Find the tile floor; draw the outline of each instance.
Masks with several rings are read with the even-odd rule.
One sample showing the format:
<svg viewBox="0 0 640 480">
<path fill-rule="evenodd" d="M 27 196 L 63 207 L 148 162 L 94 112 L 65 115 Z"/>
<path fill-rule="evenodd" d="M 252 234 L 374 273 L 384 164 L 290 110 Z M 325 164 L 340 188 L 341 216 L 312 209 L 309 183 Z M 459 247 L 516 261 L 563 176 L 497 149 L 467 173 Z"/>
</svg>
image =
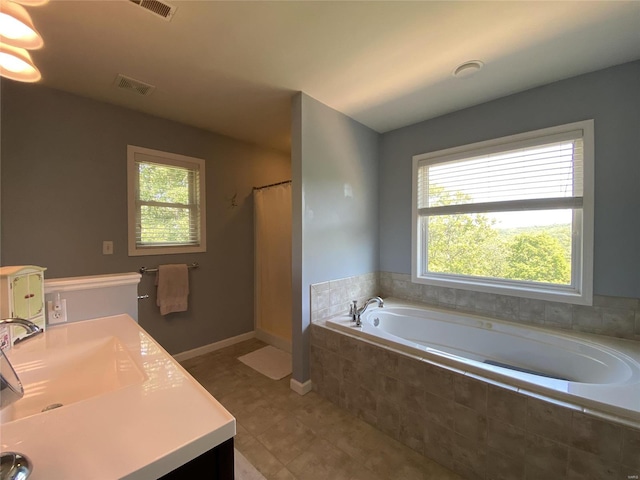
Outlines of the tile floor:
<svg viewBox="0 0 640 480">
<path fill-rule="evenodd" d="M 237 425 L 236 448 L 269 480 L 450 480 L 462 478 L 442 466 L 422 456 L 313 392 L 301 397 L 289 389 L 290 376 L 275 382 L 238 361 L 236 358 L 266 345 L 262 341 L 253 339 L 182 362 L 183 366 L 218 400 L 236 417 Z"/>
</svg>

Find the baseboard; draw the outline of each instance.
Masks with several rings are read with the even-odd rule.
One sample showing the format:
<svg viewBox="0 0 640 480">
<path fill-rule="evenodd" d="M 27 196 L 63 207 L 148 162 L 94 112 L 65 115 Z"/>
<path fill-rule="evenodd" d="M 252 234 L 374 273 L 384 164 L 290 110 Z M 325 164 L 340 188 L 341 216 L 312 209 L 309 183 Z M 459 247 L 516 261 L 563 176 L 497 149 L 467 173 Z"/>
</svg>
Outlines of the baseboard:
<svg viewBox="0 0 640 480">
<path fill-rule="evenodd" d="M 308 380 L 303 383 L 301 383 L 296 380 L 292 378 L 290 381 L 290 387 L 292 390 L 300 395 L 304 395 L 308 393 L 312 390 L 312 384 L 311 380 Z"/>
<path fill-rule="evenodd" d="M 174 359 L 179 362 L 205 354 L 251 339 L 256 337 L 256 331 L 250 332 L 233 337 L 190 350 L 173 355 Z"/>
<path fill-rule="evenodd" d="M 255 334 L 256 338 L 262 341 L 279 349 L 287 352 L 292 354 L 292 345 L 290 340 L 286 340 L 280 337 L 271 334 L 260 329 L 256 329 Z"/>
</svg>

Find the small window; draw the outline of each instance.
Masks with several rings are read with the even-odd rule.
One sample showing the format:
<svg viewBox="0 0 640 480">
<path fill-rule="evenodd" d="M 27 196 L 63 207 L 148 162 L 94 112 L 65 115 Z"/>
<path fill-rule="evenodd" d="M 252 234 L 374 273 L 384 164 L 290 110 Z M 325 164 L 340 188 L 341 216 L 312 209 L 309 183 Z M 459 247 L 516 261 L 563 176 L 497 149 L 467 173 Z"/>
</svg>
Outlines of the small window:
<svg viewBox="0 0 640 480">
<path fill-rule="evenodd" d="M 592 299 L 593 231 L 593 121 L 585 121 L 417 156 L 413 157 L 413 214 L 412 277 L 414 282 L 486 292 L 590 305 Z"/>
<path fill-rule="evenodd" d="M 205 161 L 200 159 L 128 145 L 128 199 L 129 221 L 129 256 L 165 254 L 206 252 L 205 179 Z"/>
</svg>

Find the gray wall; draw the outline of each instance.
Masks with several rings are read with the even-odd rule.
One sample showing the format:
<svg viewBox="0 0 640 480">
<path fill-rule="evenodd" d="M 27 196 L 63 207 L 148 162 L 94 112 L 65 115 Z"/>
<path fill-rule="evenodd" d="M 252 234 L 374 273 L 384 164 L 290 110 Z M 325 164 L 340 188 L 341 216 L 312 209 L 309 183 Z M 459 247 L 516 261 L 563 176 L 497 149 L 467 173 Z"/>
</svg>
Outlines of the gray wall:
<svg viewBox="0 0 640 480">
<path fill-rule="evenodd" d="M 294 98 L 292 107 L 293 240 L 293 331 L 294 379 L 303 382 L 309 378 L 308 341 L 308 328 L 310 320 L 310 284 L 378 271 L 378 211 L 378 134 L 343 114 L 332 109 L 301 92 Z"/>
<path fill-rule="evenodd" d="M 286 155 L 177 123 L 40 86 L 2 81 L 1 203 L 1 261 L 3 265 L 34 264 L 46 267 L 45 278 L 51 278 L 137 271 L 141 265 L 152 267 L 162 263 L 199 263 L 201 268 L 190 272 L 190 311 L 161 317 L 155 304 L 154 275 L 144 275 L 139 288 L 139 294 L 150 293 L 151 299 L 139 303 L 139 323 L 171 353 L 178 353 L 253 330 L 253 218 L 252 187 L 290 179 L 290 158 Z M 127 256 L 126 144 L 130 144 L 206 159 L 207 252 L 202 254 L 132 257 Z M 114 241 L 114 255 L 102 256 L 102 240 Z M 237 193 L 238 207 L 230 208 L 230 197 Z"/>
<path fill-rule="evenodd" d="M 408 274 L 411 270 L 411 168 L 413 155 L 576 121 L 593 118 L 595 122 L 595 195 L 594 294 L 624 297 L 640 297 L 640 163 L 639 135 L 640 131 L 640 62 L 637 61 L 547 85 L 393 131 L 381 136 L 380 151 L 379 215 L 380 226 L 380 270 Z"/>
</svg>

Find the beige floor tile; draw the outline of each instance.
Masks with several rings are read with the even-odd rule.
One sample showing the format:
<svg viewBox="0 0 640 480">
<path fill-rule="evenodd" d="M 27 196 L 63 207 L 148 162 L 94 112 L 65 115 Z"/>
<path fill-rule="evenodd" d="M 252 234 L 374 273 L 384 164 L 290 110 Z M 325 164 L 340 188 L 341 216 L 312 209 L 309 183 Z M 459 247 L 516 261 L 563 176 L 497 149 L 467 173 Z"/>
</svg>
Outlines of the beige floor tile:
<svg viewBox="0 0 640 480">
<path fill-rule="evenodd" d="M 297 480 L 297 478 L 286 468 L 285 468 L 280 471 L 273 477 L 272 476 L 272 480 Z"/>
<path fill-rule="evenodd" d="M 302 423 L 294 418 L 287 417 L 270 429 L 256 437 L 277 459 L 286 465 L 299 455 L 308 449 L 316 437 L 312 430 Z"/>
<path fill-rule="evenodd" d="M 217 399 L 235 416 L 239 416 L 244 412 L 251 410 L 258 402 L 264 398 L 263 392 L 257 388 L 244 386 L 235 388 L 227 394 L 218 396 Z"/>
<path fill-rule="evenodd" d="M 370 425 L 363 421 L 352 417 L 352 418 L 335 425 L 323 432 L 323 437 L 327 438 L 334 445 L 347 453 L 354 458 L 364 463 L 373 455 L 386 448 L 385 442 L 394 442 L 391 438 L 380 432 Z"/>
<path fill-rule="evenodd" d="M 259 442 L 255 438 L 251 437 L 244 441 L 242 446 L 238 445 L 236 447 L 254 467 L 270 480 L 272 478 L 285 467 L 280 461 Z"/>
<path fill-rule="evenodd" d="M 244 428 L 240 422 L 236 420 L 236 435 L 234 438 L 234 444 L 241 452 L 245 445 L 251 445 L 252 440 L 256 438 L 248 432 L 246 428 Z"/>
<path fill-rule="evenodd" d="M 304 396 L 309 398 L 310 402 L 293 411 L 292 415 L 305 424 L 321 436 L 328 436 L 333 427 L 337 425 L 346 425 L 355 418 L 344 410 L 318 395 L 316 392 L 311 392 Z"/>
<path fill-rule="evenodd" d="M 334 446 L 324 439 L 318 438 L 310 445 L 310 448 L 290 462 L 286 467 L 300 480 L 350 480 L 354 469 L 354 461 L 348 454 Z"/>
<path fill-rule="evenodd" d="M 301 396 L 293 392 L 289 386 L 290 376 L 275 382 L 238 361 L 237 357 L 263 347 L 264 343 L 254 339 L 182 362 L 183 366 L 235 416 L 237 431 L 235 446 L 268 480 L 461 480 L 459 476 L 398 442 L 314 392 Z"/>
<path fill-rule="evenodd" d="M 256 436 L 275 426 L 279 422 L 286 418 L 286 413 L 270 404 L 269 400 L 264 398 L 252 404 L 245 410 L 240 411 L 234 415 L 252 435 Z"/>
</svg>

